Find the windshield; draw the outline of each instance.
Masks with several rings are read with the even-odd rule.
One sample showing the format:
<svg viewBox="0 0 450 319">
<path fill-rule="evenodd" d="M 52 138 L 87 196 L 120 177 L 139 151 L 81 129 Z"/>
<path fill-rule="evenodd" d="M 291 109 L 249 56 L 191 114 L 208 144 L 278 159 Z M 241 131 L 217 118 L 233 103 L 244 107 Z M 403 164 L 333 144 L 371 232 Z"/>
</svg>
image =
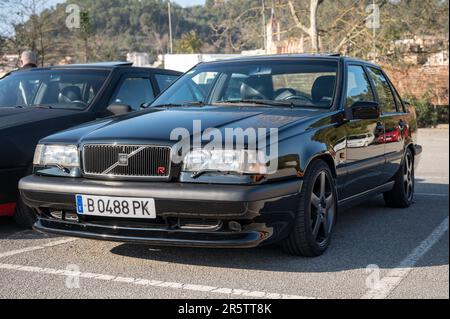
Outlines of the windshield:
<svg viewBox="0 0 450 319">
<path fill-rule="evenodd" d="M 13 73 L 0 81 L 0 107 L 42 107 L 66 109 L 78 109 L 82 110 L 88 107 L 100 90 L 110 71 L 96 70 L 67 70 L 46 70 L 18 72 Z"/>
<path fill-rule="evenodd" d="M 276 60 L 268 61 L 256 60 L 249 62 L 230 62 L 201 64 L 187 73 L 152 103 L 152 106 L 171 106 L 195 104 L 216 104 L 237 103 L 276 106 L 330 108 L 333 103 L 338 65 L 336 61 L 292 60 L 284 61 Z"/>
</svg>

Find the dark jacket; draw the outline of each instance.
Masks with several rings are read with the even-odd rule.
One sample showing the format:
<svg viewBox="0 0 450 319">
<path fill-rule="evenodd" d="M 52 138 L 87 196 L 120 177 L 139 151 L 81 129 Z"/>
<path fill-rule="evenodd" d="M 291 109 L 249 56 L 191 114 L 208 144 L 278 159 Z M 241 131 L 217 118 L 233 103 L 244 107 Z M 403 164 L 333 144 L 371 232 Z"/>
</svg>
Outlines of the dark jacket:
<svg viewBox="0 0 450 319">
<path fill-rule="evenodd" d="M 37 65 L 33 63 L 29 63 L 25 65 L 20 69 L 27 69 L 36 68 L 37 66 Z"/>
</svg>

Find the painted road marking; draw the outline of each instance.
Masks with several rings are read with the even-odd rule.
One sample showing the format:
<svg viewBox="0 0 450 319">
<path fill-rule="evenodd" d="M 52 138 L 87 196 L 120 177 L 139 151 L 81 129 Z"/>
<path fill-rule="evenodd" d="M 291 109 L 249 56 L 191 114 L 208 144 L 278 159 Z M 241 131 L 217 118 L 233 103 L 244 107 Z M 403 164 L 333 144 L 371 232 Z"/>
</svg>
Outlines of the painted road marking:
<svg viewBox="0 0 450 319">
<path fill-rule="evenodd" d="M 434 246 L 449 229 L 449 217 L 448 217 L 423 241 L 403 260 L 400 263 L 397 267 L 393 269 L 384 277 L 381 280 L 377 285 L 377 287 L 370 289 L 362 296 L 362 299 L 382 299 L 387 298 L 392 291 L 402 282 L 421 258 Z"/>
<path fill-rule="evenodd" d="M 449 197 L 449 194 L 445 194 L 429 193 L 416 193 L 413 195 L 424 196 L 430 196 L 445 197 Z"/>
<path fill-rule="evenodd" d="M 259 291 L 254 291 L 239 289 L 201 285 L 176 282 L 172 282 L 139 278 L 125 277 L 87 272 L 78 272 L 61 269 L 43 268 L 39 267 L 0 263 L 0 269 L 43 274 L 50 275 L 79 277 L 80 278 L 113 282 L 119 282 L 125 284 L 171 289 L 192 291 L 225 295 L 269 299 L 314 299 L 316 298 L 301 296 L 269 292 Z"/>
<path fill-rule="evenodd" d="M 45 244 L 38 246 L 28 247 L 21 249 L 6 252 L 0 253 L 0 258 L 12 256 L 28 252 L 33 251 L 39 250 L 64 244 L 78 240 L 75 238 L 68 238 L 70 239 L 66 239 L 55 241 Z"/>
</svg>

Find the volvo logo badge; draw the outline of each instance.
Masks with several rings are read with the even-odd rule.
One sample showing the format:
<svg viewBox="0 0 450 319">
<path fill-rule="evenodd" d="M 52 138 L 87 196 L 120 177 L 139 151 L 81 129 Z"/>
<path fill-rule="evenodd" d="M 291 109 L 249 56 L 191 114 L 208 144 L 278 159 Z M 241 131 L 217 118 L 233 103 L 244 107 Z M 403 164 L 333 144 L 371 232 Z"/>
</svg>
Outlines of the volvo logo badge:
<svg viewBox="0 0 450 319">
<path fill-rule="evenodd" d="M 128 166 L 129 162 L 129 155 L 127 154 L 118 154 L 118 166 Z"/>
</svg>

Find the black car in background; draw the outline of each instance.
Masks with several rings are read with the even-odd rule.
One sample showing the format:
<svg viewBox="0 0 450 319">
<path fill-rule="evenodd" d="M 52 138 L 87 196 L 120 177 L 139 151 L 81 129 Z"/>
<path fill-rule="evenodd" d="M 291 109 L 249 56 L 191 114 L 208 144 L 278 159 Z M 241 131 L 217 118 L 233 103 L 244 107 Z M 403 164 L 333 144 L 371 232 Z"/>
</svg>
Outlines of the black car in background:
<svg viewBox="0 0 450 319">
<path fill-rule="evenodd" d="M 127 62 L 109 62 L 92 64 L 59 66 L 19 71 L 15 71 L 0 80 L 0 165 L 0 216 L 14 216 L 18 223 L 29 228 L 33 222 L 33 217 L 18 200 L 18 181 L 24 176 L 31 173 L 33 155 L 37 142 L 43 137 L 85 122 L 117 114 L 140 110 L 142 104 L 151 101 L 174 81 L 181 73 L 169 70 L 135 67 Z"/>
<path fill-rule="evenodd" d="M 40 214 L 34 228 L 45 232 L 104 240 L 125 241 L 165 245 L 216 247 L 249 247 L 281 241 L 287 252 L 295 255 L 318 256 L 329 246 L 338 212 L 340 208 L 382 193 L 387 206 L 405 208 L 412 204 L 414 195 L 414 174 L 422 149 L 417 143 L 416 115 L 412 106 L 403 101 L 381 68 L 369 62 L 338 56 L 304 56 L 288 55 L 244 58 L 200 64 L 185 74 L 155 100 L 149 109 L 139 113 L 95 122 L 44 138 L 36 149 L 34 174 L 21 180 L 19 186 L 23 200 Z M 213 149 L 209 145 L 218 140 Z"/>
</svg>

